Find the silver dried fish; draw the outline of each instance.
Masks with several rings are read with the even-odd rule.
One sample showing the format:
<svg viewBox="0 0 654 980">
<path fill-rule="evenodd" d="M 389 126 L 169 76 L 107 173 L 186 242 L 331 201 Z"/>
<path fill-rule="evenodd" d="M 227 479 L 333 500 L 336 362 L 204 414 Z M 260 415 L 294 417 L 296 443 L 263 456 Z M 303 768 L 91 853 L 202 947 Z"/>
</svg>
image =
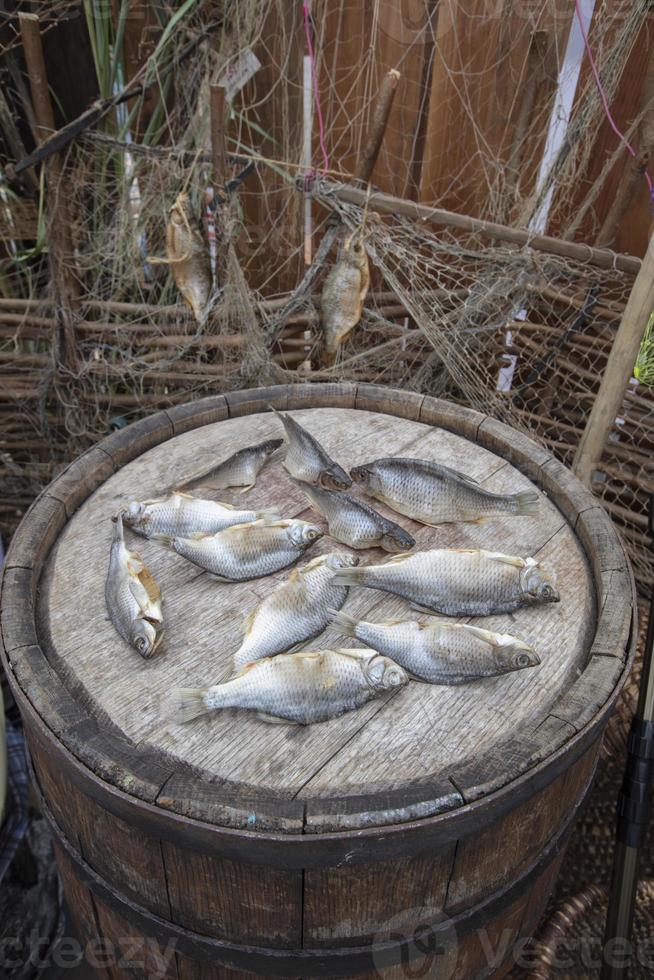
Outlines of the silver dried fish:
<svg viewBox="0 0 654 980">
<path fill-rule="evenodd" d="M 495 676 L 539 665 L 541 659 L 529 644 L 511 635 L 493 632 L 468 624 L 452 623 L 435 619 L 407 620 L 391 620 L 376 622 L 358 620 L 341 611 L 334 611 L 333 620 L 345 635 L 353 637 L 397 662 L 412 675 L 433 684 L 454 685 L 481 678 Z"/>
<path fill-rule="evenodd" d="M 560 601 L 554 574 L 532 557 L 524 558 L 476 549 L 435 549 L 394 557 L 382 565 L 370 565 L 352 569 L 344 569 L 336 573 L 336 582 L 345 585 L 356 585 L 383 590 L 404 597 L 417 608 L 453 616 L 464 615 L 487 615 L 513 611 L 523 606 Z"/>
<path fill-rule="evenodd" d="M 199 498 L 180 492 L 174 492 L 167 497 L 130 503 L 122 513 L 124 523 L 135 532 L 147 538 L 155 538 L 162 535 L 169 537 L 189 537 L 195 533 L 214 534 L 230 526 L 253 522 L 260 519 L 280 520 L 279 515 L 270 510 L 237 509 L 228 504 Z"/>
<path fill-rule="evenodd" d="M 475 480 L 444 465 L 425 460 L 406 458 L 383 458 L 354 467 L 350 472 L 353 480 L 371 496 L 383 502 L 399 513 L 429 525 L 453 522 L 477 522 L 496 515 L 537 516 L 540 497 L 536 491 L 528 490 L 506 495 L 492 493 L 481 487 Z"/>
<path fill-rule="evenodd" d="M 177 692 L 179 721 L 185 722 L 211 711 L 231 707 L 255 710 L 262 720 L 276 722 L 280 720 L 303 725 L 330 720 L 358 707 L 385 692 L 400 688 L 408 682 L 407 674 L 399 665 L 374 651 L 362 649 L 341 649 L 305 653 L 285 654 L 247 664 L 237 677 L 223 684 L 204 689 L 182 689 Z"/>
<path fill-rule="evenodd" d="M 347 588 L 333 583 L 333 573 L 339 569 L 356 565 L 357 557 L 340 552 L 318 556 L 302 568 L 293 570 L 288 578 L 269 594 L 246 619 L 244 640 L 233 658 L 235 668 L 241 668 L 245 663 L 282 653 L 322 632 L 330 622 L 330 609 L 340 609 L 347 596 Z"/>
<path fill-rule="evenodd" d="M 280 419 L 284 426 L 288 440 L 288 447 L 283 466 L 292 477 L 333 490 L 341 490 L 350 487 L 353 482 L 340 465 L 331 459 L 317 440 L 293 418 L 287 413 L 279 412 L 271 406 L 272 410 Z"/>
<path fill-rule="evenodd" d="M 122 520 L 120 514 L 115 522 L 115 534 L 111 547 L 108 571 L 105 586 L 105 599 L 109 616 L 118 633 L 145 658 L 152 657 L 163 637 L 163 619 L 160 590 L 138 554 L 128 550 L 125 544 Z"/>
<path fill-rule="evenodd" d="M 295 480 L 311 502 L 313 506 L 328 522 L 329 534 L 337 540 L 355 549 L 363 549 L 378 546 L 389 552 L 395 553 L 407 551 L 415 545 L 415 540 L 404 528 L 384 517 L 367 504 L 346 493 L 329 490 L 299 480 Z"/>
<path fill-rule="evenodd" d="M 301 520 L 262 520 L 233 526 L 212 535 L 199 534 L 188 537 L 161 537 L 157 539 L 177 553 L 213 576 L 216 580 L 226 582 L 238 582 L 269 575 L 284 568 L 298 560 L 305 551 L 324 534 L 319 527 Z"/>
</svg>

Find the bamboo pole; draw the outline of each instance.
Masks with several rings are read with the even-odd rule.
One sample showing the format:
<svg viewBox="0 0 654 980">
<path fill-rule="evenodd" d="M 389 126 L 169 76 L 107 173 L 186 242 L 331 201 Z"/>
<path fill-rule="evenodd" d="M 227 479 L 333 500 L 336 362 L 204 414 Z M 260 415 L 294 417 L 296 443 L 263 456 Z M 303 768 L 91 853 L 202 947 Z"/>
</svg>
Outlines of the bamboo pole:
<svg viewBox="0 0 654 980">
<path fill-rule="evenodd" d="M 74 372 L 76 368 L 77 354 L 73 311 L 78 305 L 78 285 L 72 270 L 74 253 L 68 207 L 68 199 L 65 189 L 63 164 L 59 154 L 54 154 L 46 165 L 48 217 L 47 230 L 48 249 L 52 281 L 56 292 L 58 326 L 56 336 L 55 354 L 57 362 Z M 21 36 L 40 142 L 44 141 L 54 130 L 55 125 L 52 104 L 50 99 L 39 19 L 37 15 L 20 12 L 19 17 Z"/>
<path fill-rule="evenodd" d="M 577 476 L 586 486 L 590 486 L 593 472 L 602 454 L 610 428 L 619 412 L 634 366 L 642 338 L 654 306 L 654 236 L 649 241 L 647 250 L 639 273 L 636 278 L 611 350 L 596 398 L 574 460 L 573 469 Z"/>
<path fill-rule="evenodd" d="M 612 251 L 558 239 L 448 211 L 379 192 L 370 194 L 369 209 L 394 215 L 401 214 L 417 221 L 425 221 L 479 234 L 484 237 L 519 245 L 571 259 L 604 269 L 615 269 L 622 272 L 637 274 L 641 267 L 641 260 L 634 256 L 617 254 Z M 366 192 L 354 186 L 325 181 L 322 185 L 323 189 L 340 201 L 364 207 L 366 202 Z M 329 207 L 329 200 L 322 198 L 318 190 L 317 195 Z"/>
<path fill-rule="evenodd" d="M 394 69 L 390 69 L 384 77 L 376 104 L 367 140 L 362 152 L 360 164 L 356 174 L 357 180 L 363 185 L 367 185 L 371 177 L 380 151 L 401 73 Z"/>
</svg>

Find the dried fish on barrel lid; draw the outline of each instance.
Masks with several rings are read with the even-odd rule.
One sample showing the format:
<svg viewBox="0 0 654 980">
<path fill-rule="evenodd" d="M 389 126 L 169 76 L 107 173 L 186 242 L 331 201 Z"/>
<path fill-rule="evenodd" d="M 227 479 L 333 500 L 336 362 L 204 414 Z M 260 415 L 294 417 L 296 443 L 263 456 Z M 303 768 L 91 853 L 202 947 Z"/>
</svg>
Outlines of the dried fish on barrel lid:
<svg viewBox="0 0 654 980">
<path fill-rule="evenodd" d="M 336 492 L 312 485 L 300 480 L 295 480 L 296 484 L 300 487 L 312 503 L 313 507 L 328 521 L 329 534 L 337 540 L 355 549 L 364 549 L 378 546 L 389 552 L 403 552 L 411 549 L 415 544 L 415 540 L 404 528 L 384 517 L 367 504 L 346 493 Z"/>
<path fill-rule="evenodd" d="M 357 229 L 345 238 L 341 255 L 325 280 L 321 296 L 322 327 L 324 340 L 323 363 L 330 365 L 334 363 L 340 346 L 352 330 L 360 321 L 366 296 L 369 288 L 369 269 L 368 258 L 363 239 L 362 229 Z"/>
<path fill-rule="evenodd" d="M 233 526 L 212 535 L 199 533 L 187 537 L 173 536 L 160 536 L 158 540 L 175 552 L 209 573 L 214 579 L 224 582 L 239 582 L 272 574 L 296 562 L 307 549 L 324 535 L 322 530 L 311 523 L 297 519 L 272 521 L 267 518 Z"/>
<path fill-rule="evenodd" d="M 514 636 L 489 631 L 473 625 L 448 622 L 436 619 L 406 620 L 397 619 L 377 622 L 363 621 L 335 609 L 332 620 L 345 635 L 353 637 L 397 662 L 413 676 L 433 684 L 454 685 L 481 678 L 496 676 L 540 665 L 540 658 L 529 644 Z"/>
<path fill-rule="evenodd" d="M 434 549 L 426 551 L 395 556 L 384 564 L 339 570 L 334 577 L 338 584 L 374 588 L 393 593 L 406 599 L 417 608 L 452 616 L 465 615 L 481 616 L 513 611 L 523 606 L 556 602 L 560 599 L 553 573 L 532 557 L 522 558 L 484 550 L 468 549 Z"/>
<path fill-rule="evenodd" d="M 182 191 L 178 196 L 170 210 L 169 218 L 166 230 L 166 244 L 167 262 L 170 266 L 176 285 L 184 300 L 191 309 L 197 322 L 202 323 L 205 317 L 212 286 L 212 279 L 209 252 L 192 211 L 188 195 Z"/>
<path fill-rule="evenodd" d="M 244 447 L 225 460 L 182 481 L 177 482 L 176 489 L 185 490 L 199 485 L 208 489 L 226 489 L 232 487 L 242 487 L 243 494 L 254 486 L 258 475 L 265 464 L 272 459 L 284 443 L 284 439 L 271 439 L 252 446 Z"/>
<path fill-rule="evenodd" d="M 333 576 L 338 569 L 356 565 L 357 557 L 340 551 L 316 557 L 302 568 L 293 570 L 288 578 L 262 600 L 245 621 L 245 636 L 233 659 L 235 668 L 241 668 L 245 663 L 282 653 L 322 632 L 330 622 L 330 609 L 340 609 L 347 597 L 348 588 L 334 583 Z"/>
<path fill-rule="evenodd" d="M 197 533 L 214 534 L 230 526 L 251 522 L 265 518 L 280 520 L 280 515 L 270 510 L 238 509 L 228 504 L 203 499 L 179 492 L 174 492 L 166 497 L 138 502 L 131 502 L 122 513 L 124 523 L 135 532 L 147 538 L 155 538 L 160 535 L 186 537 Z"/>
<path fill-rule="evenodd" d="M 380 459 L 354 467 L 350 470 L 351 478 L 371 496 L 404 515 L 428 525 L 455 522 L 477 522 L 496 515 L 537 516 L 540 496 L 533 489 L 505 495 L 493 493 L 481 487 L 475 480 L 444 465 L 421 459 L 391 457 Z"/>
<path fill-rule="evenodd" d="M 303 725 L 330 720 L 359 707 L 385 692 L 400 688 L 408 682 L 407 674 L 399 665 L 374 651 L 363 649 L 340 649 L 282 655 L 257 661 L 244 667 L 237 677 L 223 684 L 203 689 L 183 689 L 176 692 L 178 712 L 177 721 L 185 722 L 214 710 L 233 707 L 255 710 L 263 721 L 283 721 Z"/>
<path fill-rule="evenodd" d="M 163 619 L 160 590 L 138 554 L 128 550 L 125 544 L 122 518 L 119 514 L 115 521 L 115 534 L 111 547 L 108 571 L 105 586 L 105 600 L 110 619 L 118 632 L 143 658 L 149 658 L 154 654 L 163 636 Z"/>
<path fill-rule="evenodd" d="M 271 406 L 272 411 L 279 417 L 284 426 L 288 440 L 288 447 L 283 465 L 289 474 L 297 479 L 333 490 L 341 490 L 352 486 L 352 480 L 339 464 L 332 460 L 320 444 L 309 432 L 287 413 L 280 412 Z"/>
</svg>

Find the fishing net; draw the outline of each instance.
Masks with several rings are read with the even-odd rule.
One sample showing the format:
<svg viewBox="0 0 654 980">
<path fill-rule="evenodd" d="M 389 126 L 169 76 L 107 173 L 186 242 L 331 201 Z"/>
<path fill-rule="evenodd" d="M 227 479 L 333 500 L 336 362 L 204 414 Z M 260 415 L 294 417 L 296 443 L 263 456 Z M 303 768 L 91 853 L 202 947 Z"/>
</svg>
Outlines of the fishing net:
<svg viewBox="0 0 654 980">
<path fill-rule="evenodd" d="M 78 3 L 88 22 L 101 99 L 109 99 L 133 80 L 139 87 L 63 148 L 56 181 L 48 163 L 1 185 L 0 414 L 3 519 L 9 531 L 40 487 L 68 460 L 109 431 L 148 412 L 217 391 L 278 381 L 361 379 L 455 399 L 529 432 L 571 464 L 635 276 L 466 230 L 344 202 L 338 190 L 355 183 L 385 76 L 392 67 L 401 75 L 372 180 L 374 189 L 492 221 L 554 234 L 561 240 L 620 245 L 602 196 L 631 175 L 632 163 L 617 138 L 599 159 L 594 137 L 606 127 L 605 108 L 588 63 L 579 57 L 573 81 L 565 76 L 574 5 L 466 0 L 389 2 L 248 0 L 185 4 Z M 643 587 L 653 578 L 645 538 L 647 494 L 653 487 L 651 389 L 635 378 L 614 423 L 594 486 L 625 536 Z M 343 232 L 362 226 L 372 279 L 362 317 L 329 369 L 321 362 L 320 289 L 338 255 Z M 596 2 L 589 35 L 607 101 L 623 99 L 634 57 L 644 69 L 648 3 Z M 181 191 L 187 193 L 211 255 L 214 284 L 207 317 L 199 324 L 182 303 L 165 255 L 169 210 Z M 218 83 L 235 86 L 228 102 L 226 179 L 233 188 L 214 210 L 210 87 Z M 59 356 L 56 343 L 62 274 L 75 282 L 71 318 L 76 351 L 73 364 Z M 50 275 L 49 255 L 59 199 L 65 200 L 71 247 L 59 277 Z M 648 100 L 625 106 L 627 138 L 636 142 L 651 114 Z M 304 157 L 303 103 L 308 88 L 313 118 L 311 164 Z M 74 15 L 67 4 L 39 4 L 43 24 Z M 565 139 L 556 139 L 563 91 L 572 90 Z M 139 43 L 133 42 L 136 21 L 143 24 Z M 7 151 L 1 169 L 16 157 Z"/>
</svg>

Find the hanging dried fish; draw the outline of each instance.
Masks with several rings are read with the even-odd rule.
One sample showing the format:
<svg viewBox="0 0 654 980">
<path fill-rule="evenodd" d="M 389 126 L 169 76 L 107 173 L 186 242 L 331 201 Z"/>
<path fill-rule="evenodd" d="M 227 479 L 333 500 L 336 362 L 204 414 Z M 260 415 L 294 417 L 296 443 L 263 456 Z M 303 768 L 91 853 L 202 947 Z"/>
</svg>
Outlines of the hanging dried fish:
<svg viewBox="0 0 654 980">
<path fill-rule="evenodd" d="M 212 287 L 212 279 L 209 253 L 200 230 L 192 212 L 188 195 L 182 191 L 178 196 L 171 209 L 166 231 L 166 242 L 167 262 L 170 266 L 177 287 L 186 303 L 191 309 L 197 322 L 203 323 Z"/>
<path fill-rule="evenodd" d="M 339 347 L 361 318 L 364 303 L 369 287 L 369 270 L 368 259 L 363 240 L 363 229 L 359 228 L 353 232 L 345 239 L 341 256 L 325 280 L 321 297 L 322 323 L 324 342 L 322 357 L 324 365 L 334 364 Z"/>
</svg>

